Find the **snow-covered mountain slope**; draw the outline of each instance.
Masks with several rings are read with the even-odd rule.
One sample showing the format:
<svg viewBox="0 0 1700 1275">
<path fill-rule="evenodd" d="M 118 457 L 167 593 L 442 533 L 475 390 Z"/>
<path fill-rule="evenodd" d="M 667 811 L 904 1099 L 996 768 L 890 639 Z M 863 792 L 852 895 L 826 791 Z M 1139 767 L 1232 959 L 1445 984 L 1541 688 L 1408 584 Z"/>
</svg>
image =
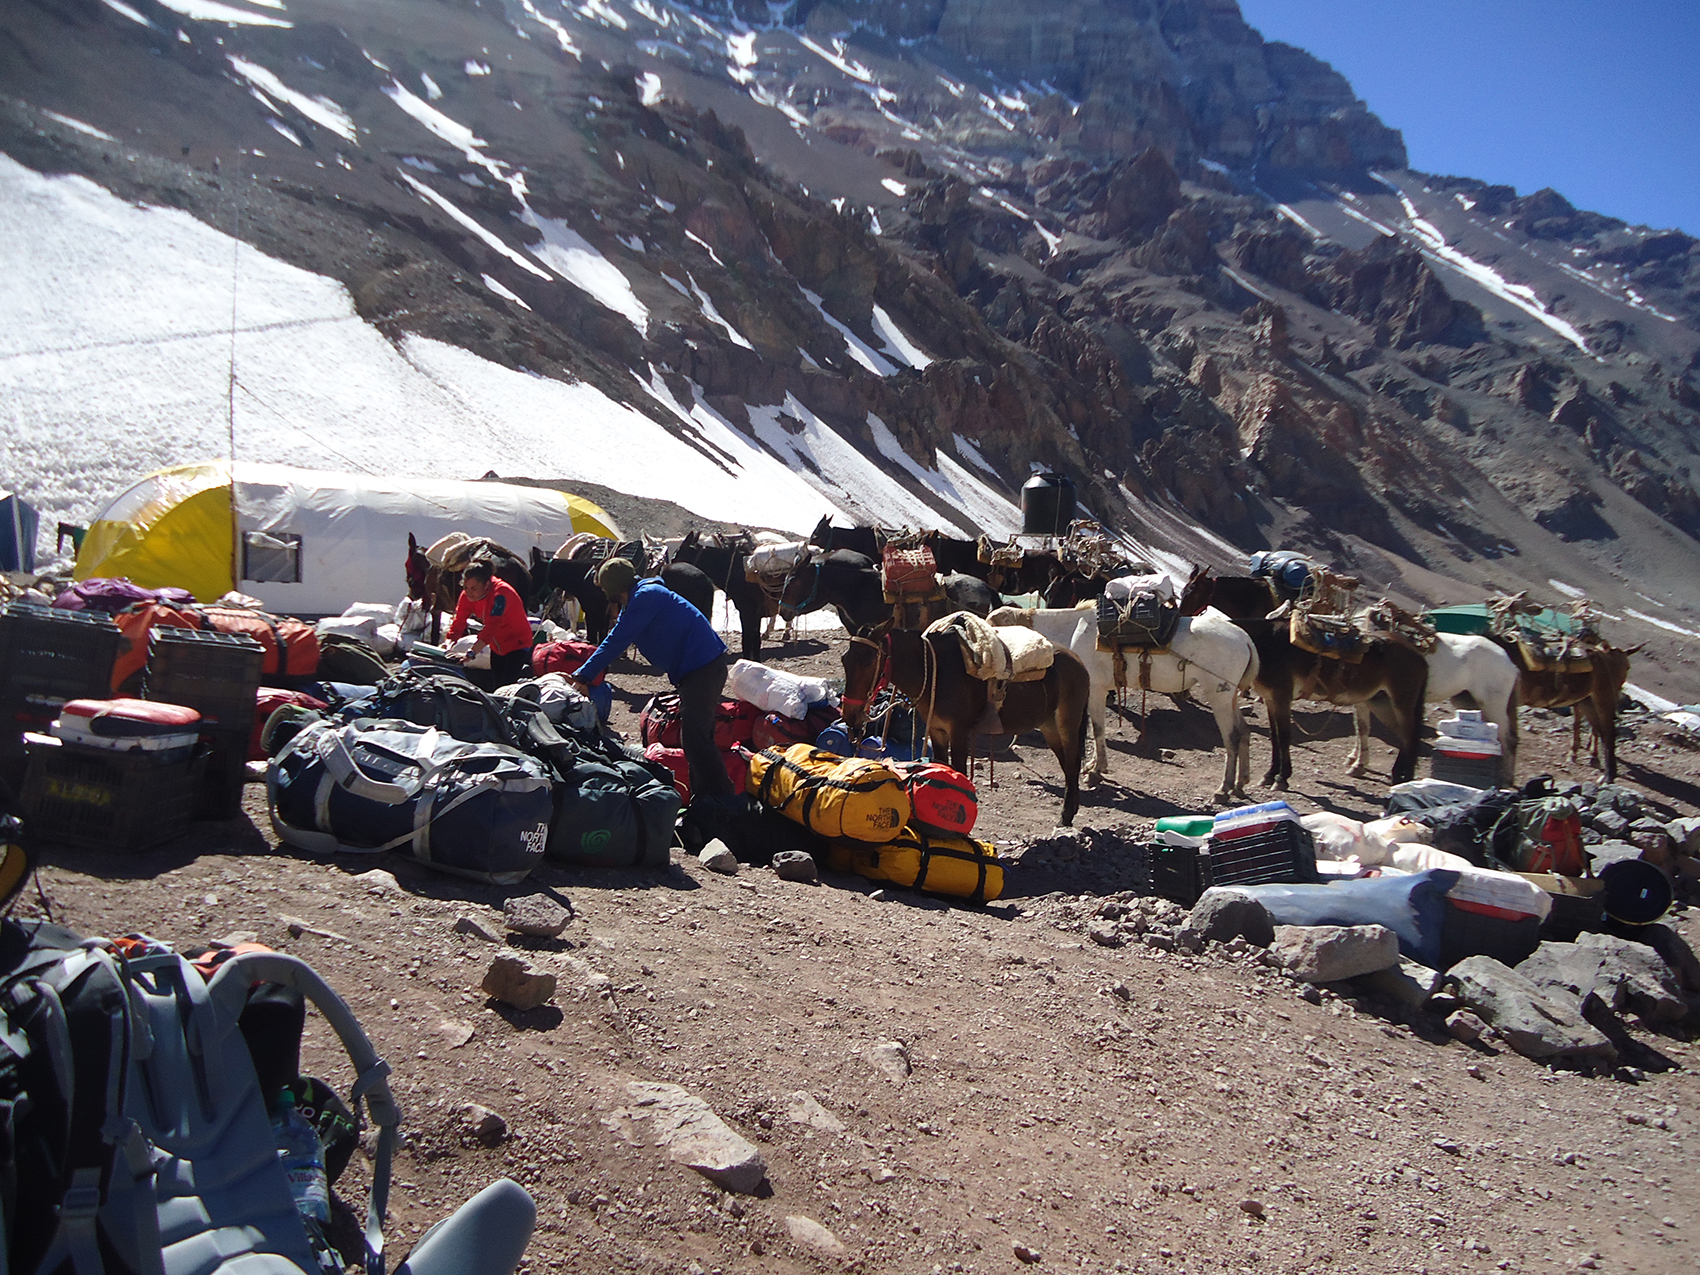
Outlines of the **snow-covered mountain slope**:
<svg viewBox="0 0 1700 1275">
<path fill-rule="evenodd" d="M 489 470 L 655 493 L 708 517 L 800 530 L 828 508 L 855 519 L 1007 534 L 1021 485 L 1036 466 L 1071 473 L 1089 511 L 1163 563 L 1231 565 L 1271 543 L 1311 549 L 1409 601 L 1470 600 L 1495 589 L 1582 588 L 1663 642 L 1700 629 L 1700 244 L 1573 209 L 1559 197 L 1410 172 L 1401 143 L 1327 66 L 1251 31 L 1228 0 L 1160 0 L 1125 7 L 997 0 L 768 4 L 653 0 L 43 0 L 0 10 L 0 185 L 8 310 L 28 317 L 0 338 L 0 466 L 49 510 L 85 517 L 123 467 L 228 451 L 234 297 L 236 451 L 260 458 L 474 476 Z"/>
</svg>

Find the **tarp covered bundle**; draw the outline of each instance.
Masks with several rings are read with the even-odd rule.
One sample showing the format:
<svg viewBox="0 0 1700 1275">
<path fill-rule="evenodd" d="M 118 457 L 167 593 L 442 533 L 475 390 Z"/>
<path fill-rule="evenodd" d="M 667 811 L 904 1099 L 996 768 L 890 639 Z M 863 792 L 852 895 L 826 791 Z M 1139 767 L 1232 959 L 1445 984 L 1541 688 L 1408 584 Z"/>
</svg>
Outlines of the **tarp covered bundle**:
<svg viewBox="0 0 1700 1275">
<path fill-rule="evenodd" d="M 0 492 L 0 571 L 33 573 L 36 568 L 35 550 L 38 527 L 38 512 L 15 493 Z"/>
<path fill-rule="evenodd" d="M 403 589 L 407 535 L 429 545 L 452 531 L 495 540 L 522 555 L 535 546 L 549 553 L 577 531 L 615 538 L 619 534 L 608 515 L 588 500 L 564 492 L 503 483 L 376 477 L 222 461 L 184 465 L 147 475 L 114 500 L 91 525 L 78 557 L 74 577 L 123 576 L 144 587 L 180 586 L 201 599 L 216 599 L 235 587 L 260 599 L 269 611 L 308 616 L 339 614 L 350 599 L 396 597 Z"/>
</svg>

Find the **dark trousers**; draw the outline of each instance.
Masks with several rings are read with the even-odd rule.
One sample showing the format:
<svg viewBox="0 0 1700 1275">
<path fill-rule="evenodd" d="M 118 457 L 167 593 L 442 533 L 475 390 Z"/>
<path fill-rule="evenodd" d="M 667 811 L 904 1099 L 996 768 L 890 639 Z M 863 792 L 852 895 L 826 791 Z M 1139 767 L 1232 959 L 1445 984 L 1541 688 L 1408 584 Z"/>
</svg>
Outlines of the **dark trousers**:
<svg viewBox="0 0 1700 1275">
<path fill-rule="evenodd" d="M 733 787 L 714 739 L 717 709 L 722 699 L 731 657 L 726 653 L 682 677 L 677 684 L 680 706 L 681 744 L 688 764 L 692 796 L 733 796 Z"/>
</svg>

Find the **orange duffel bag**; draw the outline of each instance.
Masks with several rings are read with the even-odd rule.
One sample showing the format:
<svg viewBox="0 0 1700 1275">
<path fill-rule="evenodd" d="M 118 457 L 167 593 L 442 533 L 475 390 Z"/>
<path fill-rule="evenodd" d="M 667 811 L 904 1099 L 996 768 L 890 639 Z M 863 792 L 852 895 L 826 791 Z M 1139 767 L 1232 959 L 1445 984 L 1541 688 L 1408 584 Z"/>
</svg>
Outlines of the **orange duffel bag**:
<svg viewBox="0 0 1700 1275">
<path fill-rule="evenodd" d="M 317 671 L 320 652 L 318 634 L 312 625 L 294 618 L 273 616 L 263 612 L 237 607 L 214 605 L 197 608 L 206 621 L 202 627 L 220 632 L 249 636 L 266 650 L 261 675 L 284 677 L 312 677 Z"/>
</svg>

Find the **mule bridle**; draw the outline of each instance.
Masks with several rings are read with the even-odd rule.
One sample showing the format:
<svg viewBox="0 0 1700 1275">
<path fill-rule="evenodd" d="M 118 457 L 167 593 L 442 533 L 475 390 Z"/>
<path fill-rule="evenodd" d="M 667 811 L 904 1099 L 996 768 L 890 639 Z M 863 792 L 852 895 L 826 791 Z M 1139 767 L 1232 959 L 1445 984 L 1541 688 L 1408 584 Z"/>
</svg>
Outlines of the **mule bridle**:
<svg viewBox="0 0 1700 1275">
<path fill-rule="evenodd" d="M 787 603 L 782 596 L 778 607 L 781 617 L 791 621 L 810 610 L 819 592 L 823 574 L 823 562 L 817 559 L 812 563 L 814 570 L 814 578 L 807 596 L 798 604 Z M 869 642 L 869 639 L 853 636 L 851 642 Z"/>
<path fill-rule="evenodd" d="M 852 697 L 847 694 L 841 697 L 841 702 L 846 706 L 865 708 L 877 695 L 889 680 L 888 674 L 890 665 L 890 637 L 888 632 L 878 640 L 858 634 L 852 634 L 849 640 L 851 645 L 862 645 L 872 648 L 876 653 L 875 673 L 865 697 Z"/>
</svg>

